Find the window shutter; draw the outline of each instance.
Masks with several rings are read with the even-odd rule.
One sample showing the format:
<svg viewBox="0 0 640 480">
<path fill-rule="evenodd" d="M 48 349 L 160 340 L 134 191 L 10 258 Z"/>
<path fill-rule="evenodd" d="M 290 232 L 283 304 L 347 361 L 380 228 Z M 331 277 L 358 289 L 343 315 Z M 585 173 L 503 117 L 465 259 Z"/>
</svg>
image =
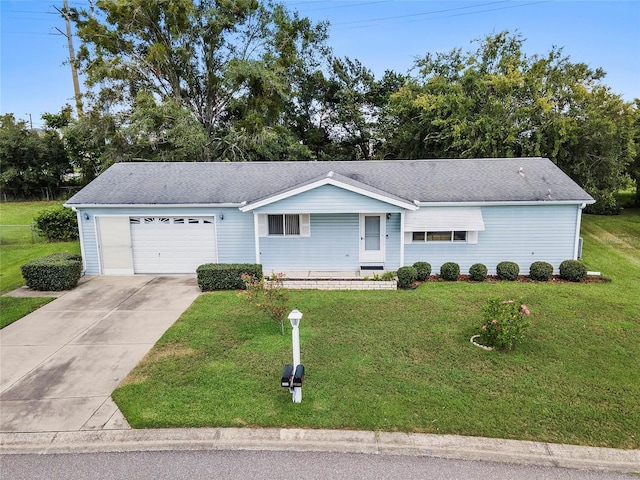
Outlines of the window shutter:
<svg viewBox="0 0 640 480">
<path fill-rule="evenodd" d="M 264 237 L 268 236 L 268 228 L 267 215 L 265 214 L 258 214 L 258 233 L 260 237 Z"/>
<path fill-rule="evenodd" d="M 470 244 L 477 244 L 478 242 L 478 231 L 468 231 L 467 234 L 467 243 Z"/>
<path fill-rule="evenodd" d="M 301 214 L 299 215 L 300 221 L 300 236 L 305 237 L 310 237 L 310 214 Z"/>
<path fill-rule="evenodd" d="M 413 232 L 405 232 L 404 235 L 404 243 L 407 244 L 412 244 Z"/>
</svg>

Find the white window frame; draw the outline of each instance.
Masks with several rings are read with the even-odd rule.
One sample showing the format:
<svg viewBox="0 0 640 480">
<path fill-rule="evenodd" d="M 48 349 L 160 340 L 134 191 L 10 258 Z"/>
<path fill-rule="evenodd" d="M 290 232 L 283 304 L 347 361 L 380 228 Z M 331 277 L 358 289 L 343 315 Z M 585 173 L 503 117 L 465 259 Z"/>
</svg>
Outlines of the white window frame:
<svg viewBox="0 0 640 480">
<path fill-rule="evenodd" d="M 289 238 L 310 237 L 310 214 L 300 214 L 296 213 L 288 214 L 278 214 L 280 213 L 273 214 L 258 214 L 258 227 L 259 237 L 284 238 Z M 283 234 L 274 234 L 269 232 L 269 216 L 282 216 Z M 287 216 L 298 216 L 298 223 L 299 229 L 298 233 L 287 233 Z"/>
<path fill-rule="evenodd" d="M 469 244 L 478 244 L 478 231 L 450 230 L 432 231 L 414 231 L 406 232 L 405 239 L 405 243 L 410 244 L 435 243 L 455 243 L 460 244 L 464 243 Z M 446 232 L 450 233 L 450 236 L 448 240 L 437 240 L 429 239 L 429 233 L 444 233 Z M 455 240 L 455 232 L 464 232 L 465 238 L 464 240 Z M 414 239 L 414 234 L 419 233 L 423 234 L 424 238 L 419 240 Z"/>
</svg>

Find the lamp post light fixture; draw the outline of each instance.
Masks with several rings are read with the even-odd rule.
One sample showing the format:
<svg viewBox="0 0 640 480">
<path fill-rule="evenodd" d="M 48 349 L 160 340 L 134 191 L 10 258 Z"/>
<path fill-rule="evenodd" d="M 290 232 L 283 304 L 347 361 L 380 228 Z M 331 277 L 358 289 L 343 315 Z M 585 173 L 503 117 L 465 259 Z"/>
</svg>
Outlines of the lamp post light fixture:
<svg viewBox="0 0 640 480">
<path fill-rule="evenodd" d="M 295 309 L 290 312 L 288 318 L 290 321 L 292 328 L 293 363 L 294 374 L 290 390 L 292 394 L 292 399 L 294 403 L 301 403 L 302 397 L 302 380 L 304 373 L 304 368 L 300 362 L 300 353 L 299 326 L 300 321 L 303 315 L 299 310 Z"/>
</svg>

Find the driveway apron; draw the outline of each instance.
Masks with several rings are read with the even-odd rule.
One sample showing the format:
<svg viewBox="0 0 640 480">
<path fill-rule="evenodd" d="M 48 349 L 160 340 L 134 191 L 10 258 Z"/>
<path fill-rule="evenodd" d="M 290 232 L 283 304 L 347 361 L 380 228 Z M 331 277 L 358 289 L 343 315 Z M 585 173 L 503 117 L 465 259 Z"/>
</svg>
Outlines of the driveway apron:
<svg viewBox="0 0 640 480">
<path fill-rule="evenodd" d="M 119 277 L 103 276 L 93 278 L 20 320 L 0 330 L 0 432 L 17 432 L 69 431 L 128 428 L 128 424 L 111 399 L 111 393 L 199 294 L 195 278 L 190 276 L 137 276 Z"/>
</svg>

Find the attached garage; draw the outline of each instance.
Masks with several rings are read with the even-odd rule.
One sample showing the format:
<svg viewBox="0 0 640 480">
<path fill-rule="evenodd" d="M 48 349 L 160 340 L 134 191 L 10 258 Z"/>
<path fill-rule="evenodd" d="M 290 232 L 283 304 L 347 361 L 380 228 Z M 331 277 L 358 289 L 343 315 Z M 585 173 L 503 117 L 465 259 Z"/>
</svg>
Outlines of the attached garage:
<svg viewBox="0 0 640 480">
<path fill-rule="evenodd" d="M 99 246 L 103 274 L 167 274 L 194 273 L 197 267 L 203 263 L 217 263 L 215 220 L 213 216 L 140 216 L 120 217 L 98 216 Z"/>
</svg>

